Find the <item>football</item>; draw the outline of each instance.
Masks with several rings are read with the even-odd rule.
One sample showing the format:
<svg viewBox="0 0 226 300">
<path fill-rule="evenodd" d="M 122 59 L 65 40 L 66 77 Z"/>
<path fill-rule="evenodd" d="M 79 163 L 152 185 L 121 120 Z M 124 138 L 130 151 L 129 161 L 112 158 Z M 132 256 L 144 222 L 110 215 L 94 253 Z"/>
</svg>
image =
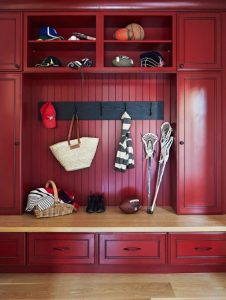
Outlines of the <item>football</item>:
<svg viewBox="0 0 226 300">
<path fill-rule="evenodd" d="M 139 199 L 129 199 L 131 200 L 126 200 L 121 203 L 119 207 L 124 213 L 131 214 L 138 212 L 141 207 L 141 204 Z"/>
<path fill-rule="evenodd" d="M 112 65 L 116 67 L 131 67 L 135 64 L 134 63 L 132 59 L 128 57 L 123 55 L 120 55 L 116 57 L 112 60 Z"/>
</svg>

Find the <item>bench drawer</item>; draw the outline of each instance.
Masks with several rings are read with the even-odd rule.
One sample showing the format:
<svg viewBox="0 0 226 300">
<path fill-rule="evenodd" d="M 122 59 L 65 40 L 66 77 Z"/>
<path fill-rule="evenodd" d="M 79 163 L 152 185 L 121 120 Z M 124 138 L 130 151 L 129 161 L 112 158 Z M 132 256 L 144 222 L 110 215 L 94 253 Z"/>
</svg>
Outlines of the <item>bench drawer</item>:
<svg viewBox="0 0 226 300">
<path fill-rule="evenodd" d="M 94 234 L 82 234 L 60 233 L 32 233 L 28 235 L 29 258 L 29 265 L 38 265 L 43 264 L 47 265 L 54 264 L 94 264 Z"/>
<path fill-rule="evenodd" d="M 197 233 L 188 234 L 190 233 L 176 234 L 173 233 L 169 235 L 170 237 L 170 253 L 171 251 L 170 259 L 170 263 L 173 264 L 217 264 L 226 263 L 226 233 Z"/>
<path fill-rule="evenodd" d="M 100 234 L 100 264 L 129 264 L 133 265 L 150 264 L 165 264 L 166 240 L 166 234 L 135 234 L 131 233 L 115 234 L 108 234 Z"/>
<path fill-rule="evenodd" d="M 25 264 L 25 234 L 23 233 L 0 233 L 0 265 L 21 265 Z"/>
</svg>

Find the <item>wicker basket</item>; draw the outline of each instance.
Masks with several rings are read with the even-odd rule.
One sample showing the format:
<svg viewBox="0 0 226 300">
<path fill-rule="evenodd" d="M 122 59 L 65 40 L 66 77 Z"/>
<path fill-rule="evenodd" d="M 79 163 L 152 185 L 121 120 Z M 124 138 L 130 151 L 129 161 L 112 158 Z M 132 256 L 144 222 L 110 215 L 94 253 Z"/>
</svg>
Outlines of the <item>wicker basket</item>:
<svg viewBox="0 0 226 300">
<path fill-rule="evenodd" d="M 45 186 L 47 189 L 51 183 L 51 187 L 52 186 L 54 194 L 54 205 L 44 210 L 41 210 L 37 207 L 35 207 L 33 211 L 36 218 L 49 217 L 61 216 L 63 215 L 70 214 L 73 212 L 74 208 L 74 206 L 70 204 L 62 203 L 59 200 L 58 195 L 57 188 L 53 180 L 48 180 Z"/>
</svg>

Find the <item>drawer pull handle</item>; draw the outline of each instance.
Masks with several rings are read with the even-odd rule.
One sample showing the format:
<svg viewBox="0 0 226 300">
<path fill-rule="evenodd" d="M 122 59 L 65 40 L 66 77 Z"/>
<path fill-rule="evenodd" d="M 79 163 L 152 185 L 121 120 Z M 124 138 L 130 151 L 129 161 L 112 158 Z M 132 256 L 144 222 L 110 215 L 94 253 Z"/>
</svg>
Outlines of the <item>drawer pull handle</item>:
<svg viewBox="0 0 226 300">
<path fill-rule="evenodd" d="M 142 249 L 138 247 L 127 247 L 122 250 L 129 251 L 138 251 Z"/>
<path fill-rule="evenodd" d="M 208 251 L 212 250 L 212 247 L 198 247 L 194 248 L 196 251 Z"/>
<path fill-rule="evenodd" d="M 53 247 L 53 250 L 60 251 L 65 251 L 71 249 L 68 247 Z"/>
</svg>

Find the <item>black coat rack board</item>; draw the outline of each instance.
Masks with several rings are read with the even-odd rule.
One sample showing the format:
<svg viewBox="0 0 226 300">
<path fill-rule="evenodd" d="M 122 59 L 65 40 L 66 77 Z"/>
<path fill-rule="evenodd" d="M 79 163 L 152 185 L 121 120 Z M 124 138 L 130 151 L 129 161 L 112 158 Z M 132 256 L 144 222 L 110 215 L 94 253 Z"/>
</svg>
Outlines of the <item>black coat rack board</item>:
<svg viewBox="0 0 226 300">
<path fill-rule="evenodd" d="M 130 115 L 133 120 L 164 120 L 164 101 L 134 101 L 128 102 L 122 101 L 112 102 L 114 101 L 98 102 L 77 102 L 70 101 L 66 102 L 56 101 L 52 103 L 56 111 L 56 116 L 57 120 L 71 120 L 73 113 L 77 112 L 79 120 L 120 120 L 123 113 L 125 110 Z M 40 110 L 41 106 L 46 102 L 40 101 L 38 104 L 38 110 L 39 114 L 38 118 L 41 119 Z"/>
</svg>

